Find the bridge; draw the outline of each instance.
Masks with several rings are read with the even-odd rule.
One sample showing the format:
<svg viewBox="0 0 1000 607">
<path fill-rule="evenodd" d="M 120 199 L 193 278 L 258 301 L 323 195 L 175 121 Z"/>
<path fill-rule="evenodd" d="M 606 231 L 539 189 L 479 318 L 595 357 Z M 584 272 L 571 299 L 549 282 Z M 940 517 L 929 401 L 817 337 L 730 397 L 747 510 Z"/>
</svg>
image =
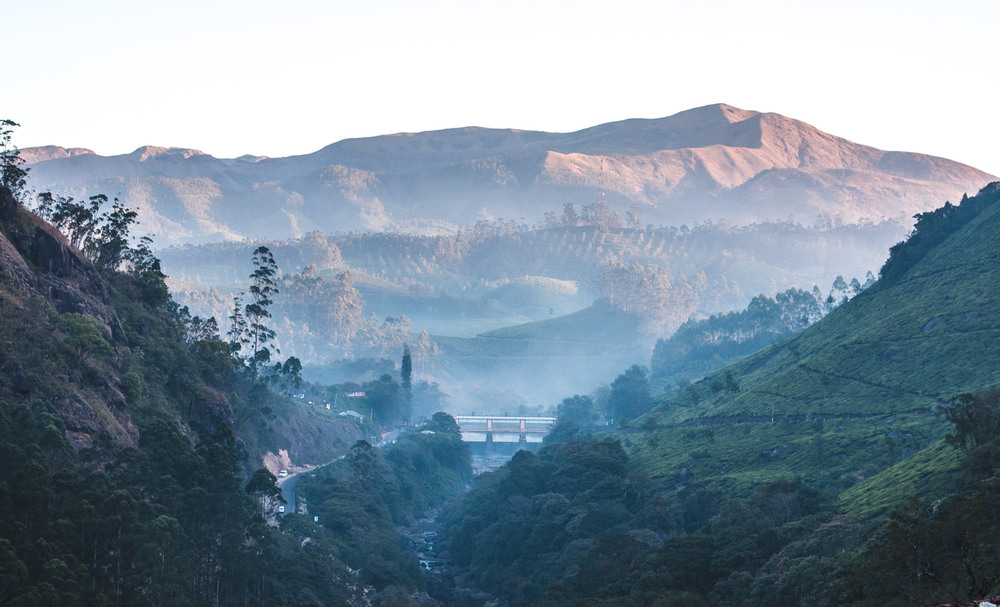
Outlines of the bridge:
<svg viewBox="0 0 1000 607">
<path fill-rule="evenodd" d="M 454 416 L 461 430 L 463 440 L 473 447 L 485 448 L 486 454 L 491 454 L 499 447 L 504 451 L 537 448 L 543 441 L 544 437 L 556 423 L 556 417 L 492 416 Z"/>
</svg>

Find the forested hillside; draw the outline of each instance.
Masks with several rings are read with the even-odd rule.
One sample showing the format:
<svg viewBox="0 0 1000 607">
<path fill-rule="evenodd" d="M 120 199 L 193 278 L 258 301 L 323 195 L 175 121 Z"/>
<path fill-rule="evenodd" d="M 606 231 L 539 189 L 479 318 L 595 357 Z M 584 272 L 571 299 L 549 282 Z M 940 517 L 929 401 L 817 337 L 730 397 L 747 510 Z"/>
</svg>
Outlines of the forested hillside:
<svg viewBox="0 0 1000 607">
<path fill-rule="evenodd" d="M 360 437 L 377 426 L 361 426 L 331 411 L 286 398 L 271 389 L 299 381 L 295 364 L 266 361 L 264 341 L 250 355 L 245 348 L 251 332 L 224 342 L 213 323 L 194 317 L 172 300 L 147 241 L 129 238 L 128 208 L 116 202 L 57 200 L 49 215 L 58 222 L 90 212 L 91 224 L 76 224 L 68 239 L 20 203 L 7 188 L 0 188 L 0 387 L 0 569 L 0 604 L 15 606 L 56 605 L 342 605 L 370 599 L 384 591 L 414 593 L 423 579 L 410 556 L 399 551 L 398 539 L 386 539 L 390 551 L 379 560 L 398 574 L 358 573 L 376 536 L 393 538 L 393 518 L 379 519 L 361 536 L 352 533 L 368 515 L 341 512 L 316 526 L 303 514 L 292 514 L 296 504 L 284 505 L 273 471 L 264 467 L 265 456 L 281 454 L 302 468 L 331 461 L 355 448 L 386 483 L 393 473 L 410 488 L 404 495 L 369 496 L 361 484 L 341 488 L 401 516 L 439 502 L 470 475 L 467 449 L 447 425 L 437 434 L 412 436 L 386 452 L 391 471 Z M 423 466 L 415 472 L 405 463 L 420 460 Z"/>
<path fill-rule="evenodd" d="M 675 391 L 646 413 L 619 421 L 619 432 L 598 441 L 602 427 L 590 425 L 594 417 L 575 416 L 576 426 L 557 428 L 539 454 L 521 454 L 500 471 L 483 477 L 448 514 L 448 539 L 457 560 L 467 565 L 478 582 L 507 599 L 533 605 L 615 604 L 756 605 L 894 605 L 966 603 L 1000 594 L 1000 555 L 991 536 L 1000 525 L 996 486 L 996 434 L 1000 418 L 997 302 L 997 240 L 1000 233 L 1000 184 L 993 184 L 962 203 L 919 215 L 915 234 L 895 247 L 877 282 L 799 333 Z M 563 401 L 568 413 L 583 396 Z"/>
</svg>

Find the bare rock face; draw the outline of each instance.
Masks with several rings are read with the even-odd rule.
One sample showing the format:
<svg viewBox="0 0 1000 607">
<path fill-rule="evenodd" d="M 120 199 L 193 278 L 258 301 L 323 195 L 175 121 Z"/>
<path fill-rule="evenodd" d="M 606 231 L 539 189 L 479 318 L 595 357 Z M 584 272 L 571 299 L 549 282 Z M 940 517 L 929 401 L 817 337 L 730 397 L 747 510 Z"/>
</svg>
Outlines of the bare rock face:
<svg viewBox="0 0 1000 607">
<path fill-rule="evenodd" d="M 8 223 L 15 219 L 17 214 L 18 204 L 8 189 L 4 188 L 0 188 L 0 218 L 4 223 Z"/>
<path fill-rule="evenodd" d="M 0 279 L 11 284 L 21 290 L 33 288 L 35 284 L 34 275 L 12 243 L 2 234 L 0 234 Z"/>
<path fill-rule="evenodd" d="M 51 275 L 60 276 L 67 276 L 73 269 L 82 265 L 81 260 L 54 235 L 39 226 L 35 228 L 33 236 L 33 261 L 39 269 Z"/>
</svg>

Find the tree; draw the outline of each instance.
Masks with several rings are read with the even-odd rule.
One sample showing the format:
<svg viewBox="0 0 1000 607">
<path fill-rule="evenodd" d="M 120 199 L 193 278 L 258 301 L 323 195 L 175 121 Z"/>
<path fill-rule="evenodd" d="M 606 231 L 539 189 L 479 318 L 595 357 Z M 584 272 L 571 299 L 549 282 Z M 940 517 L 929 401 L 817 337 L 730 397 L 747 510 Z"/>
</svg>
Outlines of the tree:
<svg viewBox="0 0 1000 607">
<path fill-rule="evenodd" d="M 247 343 L 247 334 L 248 330 L 246 318 L 243 312 L 242 302 L 243 292 L 241 294 L 234 296 L 232 314 L 229 316 L 230 326 L 227 336 L 231 352 L 234 358 L 242 364 L 242 358 L 239 354 L 242 349 Z"/>
<path fill-rule="evenodd" d="M 372 411 L 378 422 L 382 424 L 395 426 L 401 421 L 404 414 L 405 402 L 405 397 L 401 388 L 389 374 L 384 374 L 377 380 L 363 383 L 366 403 Z"/>
<path fill-rule="evenodd" d="M 651 407 L 653 403 L 649 391 L 649 387 L 646 370 L 638 365 L 634 365 L 617 377 L 611 385 L 611 391 L 608 400 L 609 417 L 613 418 L 618 422 L 634 419 Z"/>
<path fill-rule="evenodd" d="M 199 316 L 195 316 L 186 323 L 186 333 L 185 340 L 189 345 L 202 340 L 212 340 L 216 341 L 220 339 L 218 323 L 214 317 L 203 319 Z"/>
<path fill-rule="evenodd" d="M 358 440 L 352 447 L 346 458 L 347 462 L 355 473 L 356 480 L 362 483 L 369 481 L 375 468 L 378 455 L 376 450 L 371 444 L 364 440 Z"/>
<path fill-rule="evenodd" d="M 276 379 L 284 393 L 288 394 L 293 390 L 297 390 L 301 387 L 302 381 L 301 373 L 302 367 L 300 360 L 296 357 L 292 356 L 286 360 L 283 364 L 276 363 L 277 377 Z"/>
<path fill-rule="evenodd" d="M 630 206 L 627 212 L 627 221 L 630 228 L 636 230 L 642 229 L 641 223 L 642 209 L 637 203 Z"/>
<path fill-rule="evenodd" d="M 0 124 L 0 185 L 9 189 L 16 200 L 20 200 L 26 187 L 26 179 L 29 169 L 23 168 L 24 160 L 20 155 L 20 149 L 12 143 L 13 129 L 21 125 L 9 119 L 1 119 Z"/>
<path fill-rule="evenodd" d="M 563 225 L 570 227 L 575 227 L 579 221 L 579 217 L 573 202 L 565 202 L 563 208 L 562 221 Z"/>
<path fill-rule="evenodd" d="M 165 282 L 166 275 L 162 272 L 160 260 L 151 251 L 152 238 L 148 236 L 142 236 L 139 240 L 139 244 L 128 252 L 127 257 L 130 272 L 136 277 L 144 299 L 150 306 L 159 307 L 170 301 L 170 294 Z"/>
<path fill-rule="evenodd" d="M 38 203 L 37 210 L 39 215 L 47 219 L 66 236 L 72 246 L 82 250 L 96 230 L 99 220 L 99 211 L 101 206 L 108 198 L 102 194 L 89 197 L 89 202 L 77 201 L 70 197 L 54 195 L 50 192 L 43 192 L 38 195 Z"/>
<path fill-rule="evenodd" d="M 250 360 L 251 375 L 256 382 L 258 375 L 258 366 L 268 362 L 272 351 L 277 352 L 277 348 L 272 343 L 277 333 L 268 325 L 271 317 L 270 307 L 274 302 L 272 298 L 279 293 L 276 282 L 278 267 L 268 247 L 261 245 L 253 253 L 254 272 L 250 275 L 249 300 L 244 310 L 248 331 L 248 340 L 251 347 Z"/>
<path fill-rule="evenodd" d="M 945 417 L 955 426 L 955 431 L 946 436 L 947 443 L 966 452 L 994 441 L 1000 430 L 1000 389 L 989 389 L 974 395 L 969 393 L 962 394 L 952 399 L 950 406 L 944 409 Z"/>
<path fill-rule="evenodd" d="M 563 399 L 557 407 L 557 415 L 560 423 L 574 423 L 583 426 L 591 424 L 597 417 L 595 402 L 590 396 L 580 395 L 574 395 L 574 396 Z"/>
<path fill-rule="evenodd" d="M 100 223 L 94 238 L 89 242 L 89 246 L 85 252 L 98 268 L 117 270 L 126 258 L 129 251 L 129 233 L 131 226 L 137 222 L 137 212 L 133 209 L 127 208 L 115 197 L 110 213 L 101 214 Z M 101 194 L 100 198 L 106 203 L 107 198 Z"/>
<path fill-rule="evenodd" d="M 614 211 L 610 207 L 605 200 L 602 198 L 583 208 L 583 223 L 594 226 L 600 231 L 616 230 L 622 228 L 622 222 L 620 216 Z"/>
<path fill-rule="evenodd" d="M 255 499 L 257 512 L 259 516 L 271 513 L 276 505 L 286 503 L 282 495 L 281 489 L 276 486 L 276 478 L 270 471 L 265 468 L 261 468 L 255 471 L 245 488 L 246 493 Z"/>
<path fill-rule="evenodd" d="M 401 365 L 401 376 L 402 386 L 404 393 L 406 409 L 405 414 L 405 421 L 408 425 L 412 423 L 413 403 L 412 380 L 412 357 L 408 345 L 404 345 L 404 350 Z"/>
<path fill-rule="evenodd" d="M 114 354 L 111 346 L 102 334 L 101 325 L 95 318 L 86 314 L 78 313 L 68 313 L 63 315 L 60 325 L 60 329 L 66 336 L 63 342 L 72 349 L 78 364 L 82 365 L 85 360 L 91 355 L 109 355 Z"/>
<path fill-rule="evenodd" d="M 88 201 L 77 201 L 70 197 L 54 195 L 50 192 L 44 192 L 38 195 L 37 214 L 46 218 L 68 238 L 71 245 L 79 249 L 99 268 L 117 270 L 125 260 L 135 262 L 130 248 L 130 228 L 137 223 L 137 211 L 127 207 L 115 197 L 111 210 L 102 212 L 102 208 L 108 201 L 107 195 L 100 194 L 89 197 Z M 148 253 L 148 244 L 151 240 L 145 239 L 140 247 L 145 246 L 138 254 L 140 262 L 153 256 Z"/>
</svg>

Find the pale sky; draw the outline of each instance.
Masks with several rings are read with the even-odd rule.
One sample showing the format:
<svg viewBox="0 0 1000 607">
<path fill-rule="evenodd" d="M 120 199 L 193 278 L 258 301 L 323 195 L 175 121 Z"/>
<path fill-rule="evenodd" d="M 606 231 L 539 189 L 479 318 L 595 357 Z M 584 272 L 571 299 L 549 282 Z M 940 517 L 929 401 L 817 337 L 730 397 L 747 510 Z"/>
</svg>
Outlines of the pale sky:
<svg viewBox="0 0 1000 607">
<path fill-rule="evenodd" d="M 13 141 L 21 148 L 47 144 L 89 148 L 103 155 L 125 154 L 143 145 L 190 147 L 222 158 L 253 154 L 276 157 L 308 153 L 345 138 L 470 126 L 566 132 L 627 118 L 656 118 L 712 103 L 783 114 L 849 140 L 881 148 L 943 156 L 1000 176 L 1000 59 L 995 30 L 1000 21 L 1000 2 L 988 0 L 693 1 L 636 0 L 592 1 L 310 0 L 183 0 L 149 2 L 145 0 L 0 0 L 5 75 L 0 84 L 0 116 L 21 123 Z"/>
</svg>

